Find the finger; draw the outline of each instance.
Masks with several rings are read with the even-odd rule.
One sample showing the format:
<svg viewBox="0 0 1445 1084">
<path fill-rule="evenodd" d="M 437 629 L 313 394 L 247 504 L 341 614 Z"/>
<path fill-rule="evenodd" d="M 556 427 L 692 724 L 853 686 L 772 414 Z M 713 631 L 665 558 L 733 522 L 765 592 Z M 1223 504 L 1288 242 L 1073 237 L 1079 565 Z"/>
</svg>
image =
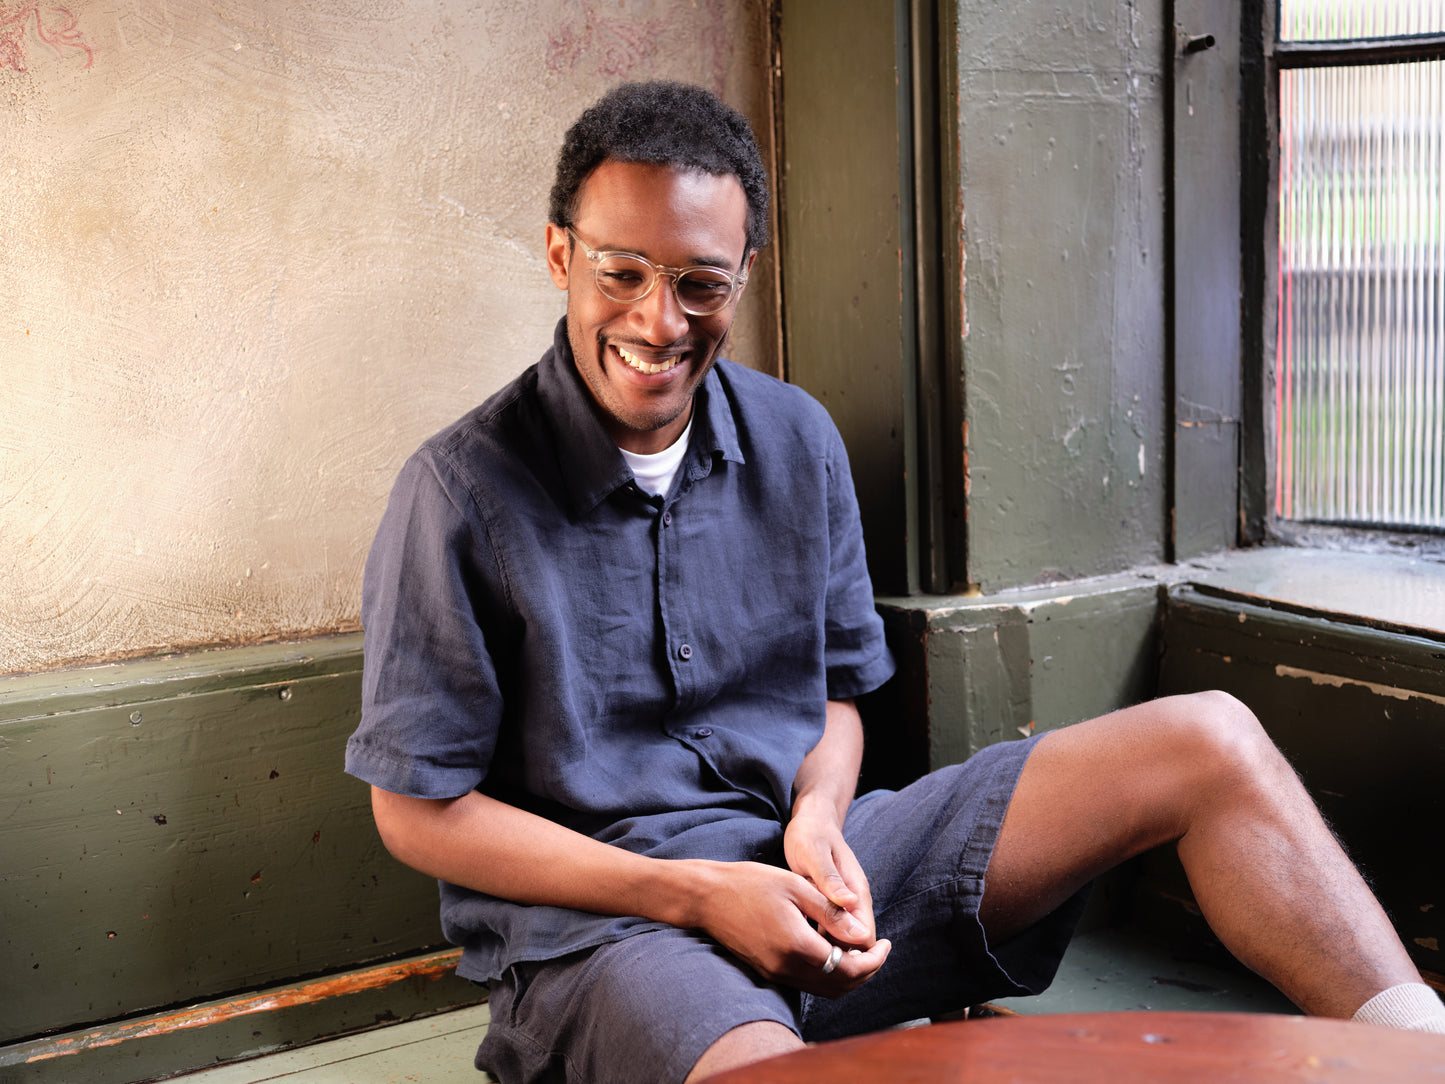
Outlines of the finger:
<svg viewBox="0 0 1445 1084">
<path fill-rule="evenodd" d="M 825 974 L 831 974 L 834 970 L 844 974 L 870 974 L 877 970 L 889 956 L 889 952 L 893 947 L 893 943 L 884 938 L 883 941 L 874 941 L 872 948 L 846 948 L 842 945 L 835 945 L 822 965 Z"/>
<path fill-rule="evenodd" d="M 872 899 L 867 877 L 850 848 L 840 843 L 840 850 L 836 857 L 839 871 L 853 899 L 853 903 L 847 903 L 828 893 L 830 899 L 844 906 L 868 931 L 867 943 L 871 945 L 875 935 Z"/>
<path fill-rule="evenodd" d="M 817 866 L 818 871 L 814 879 L 817 886 L 831 901 L 847 909 L 871 927 L 871 898 L 867 877 L 853 851 L 839 835 L 826 848 L 825 858 Z"/>
<path fill-rule="evenodd" d="M 807 879 L 834 903 L 847 907 L 856 902 L 857 897 L 848 880 L 840 870 L 835 859 L 833 840 L 823 837 L 809 837 L 802 841 L 800 867 L 794 870 Z"/>
<path fill-rule="evenodd" d="M 879 939 L 871 948 L 863 950 L 855 948 L 844 952 L 835 970 L 847 977 L 865 981 L 880 969 L 891 951 L 891 942 L 886 939 Z"/>
<path fill-rule="evenodd" d="M 872 931 L 850 910 L 821 897 L 813 910 L 805 909 L 805 913 L 817 923 L 820 931 L 850 946 L 871 947 L 874 942 Z"/>
<path fill-rule="evenodd" d="M 866 875 L 850 849 L 840 835 L 806 836 L 800 833 L 793 838 L 798 850 L 790 863 L 796 872 L 806 879 L 834 905 L 847 911 L 860 920 L 867 932 L 866 941 L 872 943 L 872 908 Z"/>
<path fill-rule="evenodd" d="M 841 872 L 831 864 L 814 879 L 815 886 L 834 904 L 844 908 L 850 908 L 860 902 L 860 896 L 850 885 Z"/>
<path fill-rule="evenodd" d="M 840 841 L 834 857 L 835 867 L 849 890 L 861 900 L 867 901 L 871 907 L 871 894 L 867 875 L 851 849 L 845 842 Z"/>
<path fill-rule="evenodd" d="M 875 939 L 873 911 L 866 878 L 860 868 L 854 877 L 847 877 L 846 871 L 840 875 L 848 879 L 843 886 L 844 892 L 836 892 L 819 887 L 831 905 L 847 915 L 830 912 L 830 920 L 824 920 L 829 928 L 836 931 L 852 943 L 867 947 L 872 945 Z"/>
<path fill-rule="evenodd" d="M 866 950 L 854 948 L 844 951 L 833 971 L 827 974 L 823 973 L 821 966 L 799 983 L 801 987 L 811 993 L 830 998 L 836 998 L 857 988 L 867 982 L 881 969 L 891 949 L 891 944 L 886 940 L 880 940 L 871 948 Z"/>
</svg>

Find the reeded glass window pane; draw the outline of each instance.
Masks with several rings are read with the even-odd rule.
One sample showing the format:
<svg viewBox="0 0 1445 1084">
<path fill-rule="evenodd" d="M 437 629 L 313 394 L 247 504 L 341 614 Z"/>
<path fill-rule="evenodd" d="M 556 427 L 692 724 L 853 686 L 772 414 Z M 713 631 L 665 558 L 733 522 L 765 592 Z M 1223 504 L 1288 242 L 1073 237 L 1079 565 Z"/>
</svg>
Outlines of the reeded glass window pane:
<svg viewBox="0 0 1445 1084">
<path fill-rule="evenodd" d="M 1428 62 L 1360 67 L 1285 70 L 1280 73 L 1279 277 L 1276 386 L 1276 514 L 1291 519 L 1415 528 L 1445 528 L 1445 286 L 1445 231 L 1442 227 L 1442 174 L 1445 170 L 1445 63 Z"/>
<path fill-rule="evenodd" d="M 1279 37 L 1281 41 L 1329 41 L 1445 33 L 1445 0 L 1280 0 Z"/>
</svg>

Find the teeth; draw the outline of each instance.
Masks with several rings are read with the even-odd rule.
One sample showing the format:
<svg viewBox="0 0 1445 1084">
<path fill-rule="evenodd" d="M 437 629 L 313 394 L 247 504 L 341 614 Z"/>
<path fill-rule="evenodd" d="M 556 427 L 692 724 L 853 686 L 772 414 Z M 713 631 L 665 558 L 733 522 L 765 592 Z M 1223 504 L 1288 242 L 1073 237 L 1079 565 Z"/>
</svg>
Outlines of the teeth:
<svg viewBox="0 0 1445 1084">
<path fill-rule="evenodd" d="M 640 372 L 647 374 L 657 374 L 665 372 L 674 367 L 680 359 L 676 356 L 659 363 L 652 363 L 619 347 L 614 347 L 622 359 L 631 367 Z"/>
</svg>

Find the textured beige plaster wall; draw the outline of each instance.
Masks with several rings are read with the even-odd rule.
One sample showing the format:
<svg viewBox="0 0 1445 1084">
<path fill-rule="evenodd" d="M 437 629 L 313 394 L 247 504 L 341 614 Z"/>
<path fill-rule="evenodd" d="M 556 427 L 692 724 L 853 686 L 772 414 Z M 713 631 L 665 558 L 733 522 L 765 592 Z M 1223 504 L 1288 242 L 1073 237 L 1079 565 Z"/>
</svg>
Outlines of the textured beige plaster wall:
<svg viewBox="0 0 1445 1084">
<path fill-rule="evenodd" d="M 564 306 L 542 263 L 542 228 L 555 150 L 565 126 L 598 94 L 621 79 L 660 76 L 702 82 L 748 113 L 766 145 L 770 112 L 766 0 L 419 0 L 415 2 L 234 0 L 39 5 L 0 1 L 0 500 L 0 674 L 196 646 L 357 628 L 362 564 L 396 469 L 418 442 L 492 392 L 540 355 Z M 749 365 L 777 369 L 774 276 L 768 259 L 744 302 L 731 354 Z"/>
</svg>

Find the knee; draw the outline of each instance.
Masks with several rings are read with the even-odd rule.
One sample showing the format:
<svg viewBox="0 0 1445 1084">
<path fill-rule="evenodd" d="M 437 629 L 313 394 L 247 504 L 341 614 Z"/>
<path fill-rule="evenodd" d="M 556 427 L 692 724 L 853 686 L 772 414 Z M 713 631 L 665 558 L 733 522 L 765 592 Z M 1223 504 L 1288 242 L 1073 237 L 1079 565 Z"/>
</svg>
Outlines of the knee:
<svg viewBox="0 0 1445 1084">
<path fill-rule="evenodd" d="M 1252 711 L 1241 701 L 1229 693 L 1214 690 L 1171 697 L 1170 713 L 1171 727 L 1175 735 L 1177 751 L 1209 782 L 1231 786 L 1259 784 L 1276 779 L 1281 770 L 1290 771 L 1282 756 Z"/>
</svg>

